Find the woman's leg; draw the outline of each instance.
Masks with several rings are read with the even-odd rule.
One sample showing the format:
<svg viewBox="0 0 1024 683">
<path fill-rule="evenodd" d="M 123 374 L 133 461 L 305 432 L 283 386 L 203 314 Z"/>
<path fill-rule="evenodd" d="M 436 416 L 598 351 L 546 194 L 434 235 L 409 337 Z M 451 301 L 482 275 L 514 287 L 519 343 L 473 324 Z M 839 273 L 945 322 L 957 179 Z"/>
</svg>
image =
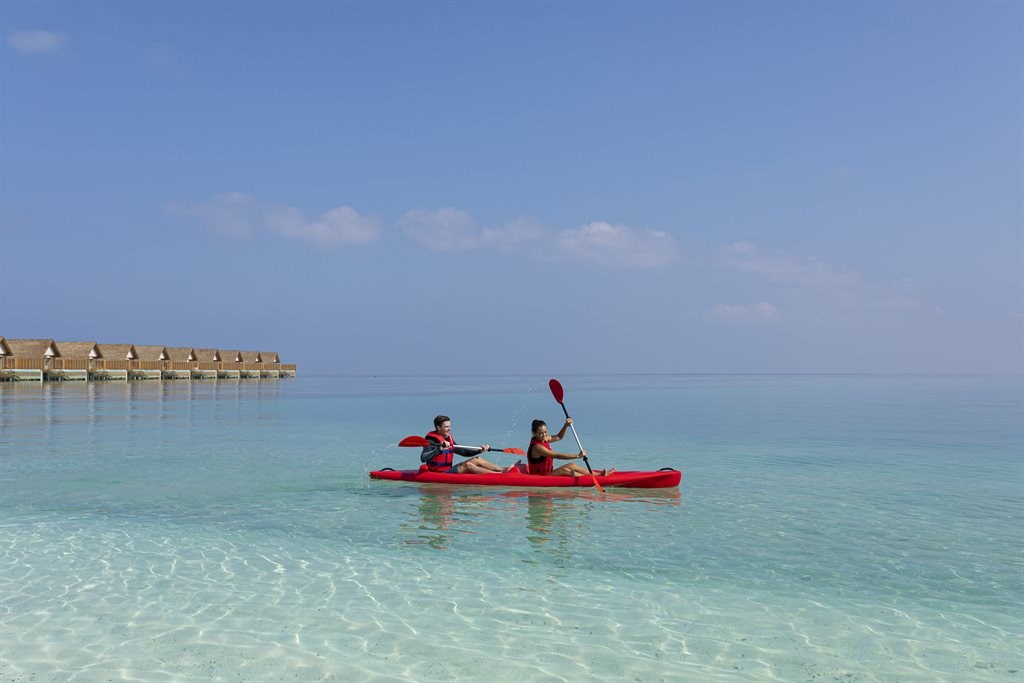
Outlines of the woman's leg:
<svg viewBox="0 0 1024 683">
<path fill-rule="evenodd" d="M 552 472 L 553 475 L 572 476 L 590 476 L 590 472 L 583 466 L 573 463 L 569 463 Z M 594 474 L 601 476 L 612 473 L 616 470 L 613 468 L 605 470 L 595 470 Z"/>
</svg>

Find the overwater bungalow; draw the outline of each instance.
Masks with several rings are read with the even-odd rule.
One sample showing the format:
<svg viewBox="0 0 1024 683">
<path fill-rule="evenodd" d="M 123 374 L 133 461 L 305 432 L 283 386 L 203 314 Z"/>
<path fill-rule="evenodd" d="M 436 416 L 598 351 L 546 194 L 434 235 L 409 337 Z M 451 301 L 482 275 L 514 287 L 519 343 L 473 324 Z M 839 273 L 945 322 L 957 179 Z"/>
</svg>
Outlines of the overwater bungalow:
<svg viewBox="0 0 1024 683">
<path fill-rule="evenodd" d="M 104 344 L 91 341 L 68 341 L 56 342 L 52 339 L 10 339 L 0 335 L 0 380 L 25 380 L 40 381 L 78 379 L 88 381 L 110 379 L 168 379 L 294 377 L 297 370 L 295 364 L 281 364 L 278 352 L 225 350 L 211 348 L 169 347 L 158 345 Z"/>
<path fill-rule="evenodd" d="M 241 377 L 260 378 L 262 369 L 260 358 L 260 353 L 257 351 L 240 351 L 239 354 L 241 366 L 240 369 Z"/>
<path fill-rule="evenodd" d="M 132 363 L 138 360 L 138 354 L 133 344 L 97 344 L 100 356 L 92 361 L 92 378 L 98 380 L 128 380 Z"/>
<path fill-rule="evenodd" d="M 242 362 L 241 352 L 237 350 L 222 350 L 220 352 L 221 359 L 219 376 L 223 378 L 241 378 Z"/>
<path fill-rule="evenodd" d="M 95 360 L 103 357 L 95 341 L 60 341 L 58 345 L 61 356 L 52 358 L 47 373 L 47 379 L 56 380 L 73 380 L 88 381 Z"/>
<path fill-rule="evenodd" d="M 295 364 L 290 364 L 282 363 L 277 352 L 264 352 L 261 352 L 261 359 L 265 368 L 269 368 L 273 374 L 270 376 L 283 377 L 295 377 L 297 372 Z"/>
<path fill-rule="evenodd" d="M 278 354 L 275 352 L 260 351 L 261 372 L 262 376 L 275 378 L 280 377 L 280 362 Z"/>
<path fill-rule="evenodd" d="M 137 360 L 132 363 L 130 372 L 132 379 L 162 379 L 164 362 L 168 359 L 165 346 L 159 345 L 136 345 Z"/>
<path fill-rule="evenodd" d="M 4 379 L 20 380 L 43 381 L 53 358 L 59 358 L 61 354 L 57 345 L 52 339 L 11 339 L 3 338 L 5 351 L 2 371 Z"/>
<path fill-rule="evenodd" d="M 193 354 L 194 360 L 192 368 L 192 377 L 202 379 L 209 378 L 216 379 L 218 375 L 218 368 L 221 361 L 221 357 L 218 349 L 213 349 L 206 348 L 202 349 L 194 349 Z"/>
<path fill-rule="evenodd" d="M 166 347 L 165 352 L 167 356 L 163 365 L 163 379 L 191 379 L 192 366 L 195 360 L 194 348 L 190 347 Z"/>
</svg>

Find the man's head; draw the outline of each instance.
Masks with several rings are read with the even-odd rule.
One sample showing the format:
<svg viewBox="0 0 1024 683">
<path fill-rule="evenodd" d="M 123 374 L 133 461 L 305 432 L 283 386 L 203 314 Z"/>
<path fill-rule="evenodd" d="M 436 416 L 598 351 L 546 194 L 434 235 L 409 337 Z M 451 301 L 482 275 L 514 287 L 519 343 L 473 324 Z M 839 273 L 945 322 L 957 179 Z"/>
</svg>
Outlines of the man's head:
<svg viewBox="0 0 1024 683">
<path fill-rule="evenodd" d="M 443 434 L 450 431 L 451 427 L 450 423 L 452 418 L 444 415 L 439 415 L 434 418 L 434 425 L 435 431 Z"/>
</svg>

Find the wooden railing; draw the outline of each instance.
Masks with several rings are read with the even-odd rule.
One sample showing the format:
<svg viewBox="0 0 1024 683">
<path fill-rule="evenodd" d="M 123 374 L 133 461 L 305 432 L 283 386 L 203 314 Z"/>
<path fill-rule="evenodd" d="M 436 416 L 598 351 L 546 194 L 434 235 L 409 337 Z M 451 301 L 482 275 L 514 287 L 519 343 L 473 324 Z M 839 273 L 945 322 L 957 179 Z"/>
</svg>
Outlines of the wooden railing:
<svg viewBox="0 0 1024 683">
<path fill-rule="evenodd" d="M 126 370 L 130 369 L 130 365 L 133 361 L 126 360 L 96 359 L 93 362 L 93 370 Z"/>
<path fill-rule="evenodd" d="M 6 357 L 4 360 L 4 369 L 15 370 L 42 370 L 46 368 L 45 358 L 14 358 Z"/>
<path fill-rule="evenodd" d="M 88 371 L 90 367 L 90 359 L 70 359 L 57 357 L 52 359 L 50 367 L 51 370 L 65 370 Z"/>
<path fill-rule="evenodd" d="M 156 360 L 157 361 L 147 360 L 137 360 L 135 361 L 131 361 L 131 366 L 133 370 L 148 371 L 155 371 L 162 370 L 164 361 Z"/>
</svg>

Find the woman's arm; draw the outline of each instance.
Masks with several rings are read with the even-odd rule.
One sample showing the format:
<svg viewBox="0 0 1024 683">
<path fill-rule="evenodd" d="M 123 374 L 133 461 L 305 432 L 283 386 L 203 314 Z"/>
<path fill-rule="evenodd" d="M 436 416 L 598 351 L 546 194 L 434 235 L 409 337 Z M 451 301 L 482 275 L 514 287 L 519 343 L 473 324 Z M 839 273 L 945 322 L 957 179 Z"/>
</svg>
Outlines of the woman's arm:
<svg viewBox="0 0 1024 683">
<path fill-rule="evenodd" d="M 563 440 L 567 429 L 572 423 L 572 419 L 568 417 L 566 421 L 563 425 L 557 434 L 549 437 L 551 442 Z"/>
<path fill-rule="evenodd" d="M 557 459 L 562 459 L 569 460 L 578 459 L 585 455 L 585 450 L 577 454 L 564 454 L 555 452 L 546 446 L 542 446 L 541 444 L 535 444 L 533 448 L 535 452 L 539 452 L 542 457 L 549 457 Z"/>
</svg>

